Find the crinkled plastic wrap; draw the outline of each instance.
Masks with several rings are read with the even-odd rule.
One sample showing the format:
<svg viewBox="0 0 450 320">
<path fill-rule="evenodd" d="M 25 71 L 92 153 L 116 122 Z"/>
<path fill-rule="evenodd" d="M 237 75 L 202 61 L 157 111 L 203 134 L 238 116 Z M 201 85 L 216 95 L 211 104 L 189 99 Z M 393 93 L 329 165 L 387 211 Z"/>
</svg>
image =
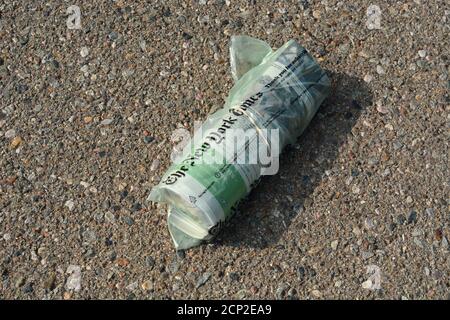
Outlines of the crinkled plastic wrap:
<svg viewBox="0 0 450 320">
<path fill-rule="evenodd" d="M 168 203 L 168 227 L 176 248 L 185 249 L 195 246 L 214 237 L 222 225 L 232 217 L 240 200 L 246 197 L 264 172 L 265 166 L 260 162 L 236 163 L 236 154 L 245 151 L 249 153 L 254 152 L 245 141 L 260 137 L 264 130 L 278 129 L 278 143 L 275 149 L 271 143 L 265 144 L 270 148 L 273 156 L 277 156 L 287 144 L 293 143 L 305 129 L 330 91 L 330 81 L 326 74 L 303 47 L 291 39 L 277 50 L 273 52 L 268 44 L 260 40 L 245 36 L 236 36 L 231 38 L 230 57 L 232 75 L 236 82 L 231 90 L 224 106 L 209 117 L 194 134 L 193 143 L 186 146 L 181 160 L 171 166 L 165 174 L 158 185 L 153 188 L 147 200 Z M 221 146 L 225 146 L 230 138 L 227 134 L 232 129 L 241 129 L 248 140 L 243 139 L 233 152 L 222 152 Z M 217 161 L 217 156 L 221 156 L 223 161 Z M 196 139 L 198 130 L 202 134 Z"/>
</svg>

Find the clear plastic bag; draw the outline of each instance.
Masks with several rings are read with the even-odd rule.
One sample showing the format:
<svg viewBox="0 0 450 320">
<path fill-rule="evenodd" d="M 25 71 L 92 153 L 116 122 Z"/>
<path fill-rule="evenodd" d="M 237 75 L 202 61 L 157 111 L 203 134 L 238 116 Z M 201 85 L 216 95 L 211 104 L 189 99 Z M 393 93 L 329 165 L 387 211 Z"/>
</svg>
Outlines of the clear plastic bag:
<svg viewBox="0 0 450 320">
<path fill-rule="evenodd" d="M 247 141 L 265 139 L 265 146 L 269 149 L 272 157 L 277 157 L 286 145 L 294 142 L 305 129 L 330 91 L 330 80 L 326 74 L 302 46 L 291 40 L 274 52 L 266 42 L 246 36 L 235 36 L 231 38 L 230 55 L 231 73 L 236 82 L 231 90 L 224 106 L 209 117 L 195 133 L 192 141 L 184 149 L 181 161 L 172 165 L 163 177 L 160 183 L 151 190 L 148 200 L 168 203 L 168 226 L 176 249 L 187 249 L 213 238 L 224 223 L 232 217 L 238 204 L 251 190 L 262 175 L 266 174 L 266 164 L 259 161 L 253 162 L 235 160 L 242 154 L 249 156 L 260 151 L 253 148 Z M 277 143 L 270 142 L 263 133 L 272 130 L 277 132 Z M 232 142 L 233 136 L 228 134 L 234 130 L 242 133 L 243 138 L 239 137 Z M 230 149 L 224 147 L 234 143 L 238 145 Z"/>
<path fill-rule="evenodd" d="M 230 50 L 230 67 L 232 76 L 235 82 L 239 80 L 246 72 L 260 64 L 266 56 L 273 52 L 272 51 L 271 47 L 264 41 L 243 35 L 241 36 L 233 36 L 231 39 Z"/>
</svg>

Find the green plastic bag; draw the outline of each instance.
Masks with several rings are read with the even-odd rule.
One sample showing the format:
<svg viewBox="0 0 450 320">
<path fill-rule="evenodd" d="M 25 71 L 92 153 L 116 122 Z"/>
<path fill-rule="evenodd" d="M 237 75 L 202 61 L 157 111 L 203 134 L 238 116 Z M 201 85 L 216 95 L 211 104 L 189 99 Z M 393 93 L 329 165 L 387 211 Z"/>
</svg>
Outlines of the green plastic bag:
<svg viewBox="0 0 450 320">
<path fill-rule="evenodd" d="M 191 142 L 186 145 L 179 160 L 170 167 L 157 186 L 153 188 L 147 200 L 168 203 L 168 226 L 176 249 L 186 249 L 212 239 L 224 223 L 232 217 L 240 200 L 246 197 L 262 175 L 274 174 L 274 163 L 285 146 L 294 142 L 305 129 L 330 91 L 330 80 L 326 74 L 302 46 L 291 40 L 274 52 L 266 42 L 246 36 L 235 36 L 231 38 L 230 55 L 231 72 L 235 81 L 224 106 L 213 114 L 197 129 Z M 270 155 L 271 163 L 263 163 L 261 150 L 265 148 Z M 271 132 L 275 132 L 273 140 Z"/>
</svg>

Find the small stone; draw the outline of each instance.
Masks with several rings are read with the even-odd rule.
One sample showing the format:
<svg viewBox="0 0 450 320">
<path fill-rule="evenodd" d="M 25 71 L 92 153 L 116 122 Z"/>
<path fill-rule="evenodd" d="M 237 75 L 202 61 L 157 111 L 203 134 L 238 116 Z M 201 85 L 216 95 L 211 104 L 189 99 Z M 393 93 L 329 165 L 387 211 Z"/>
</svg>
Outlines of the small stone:
<svg viewBox="0 0 450 320">
<path fill-rule="evenodd" d="M 363 282 L 361 286 L 363 287 L 361 288 L 368 289 L 372 289 L 373 284 L 371 280 L 370 279 L 368 280 Z"/>
<path fill-rule="evenodd" d="M 144 138 L 144 142 L 146 143 L 150 143 L 154 141 L 154 137 L 150 136 L 145 136 Z"/>
<path fill-rule="evenodd" d="M 373 252 L 363 251 L 361 255 L 363 260 L 365 260 L 369 259 L 374 256 Z"/>
<path fill-rule="evenodd" d="M 366 74 L 363 79 L 366 83 L 370 83 L 373 79 L 373 76 L 369 74 Z"/>
<path fill-rule="evenodd" d="M 95 232 L 96 231 L 91 230 L 87 230 L 82 233 L 82 235 L 83 241 L 87 243 L 95 243 L 97 240 L 97 236 Z"/>
<path fill-rule="evenodd" d="M 228 278 L 229 277 L 231 281 L 239 281 L 240 276 L 239 275 L 237 272 L 231 272 L 228 274 Z"/>
<path fill-rule="evenodd" d="M 5 241 L 9 241 L 11 239 L 11 235 L 9 233 L 5 233 L 3 236 L 3 238 Z"/>
<path fill-rule="evenodd" d="M 33 292 L 34 288 L 33 290 L 33 285 L 32 283 L 28 283 L 23 287 L 22 291 L 25 293 L 29 293 Z"/>
<path fill-rule="evenodd" d="M 83 120 L 85 124 L 88 124 L 92 122 L 93 118 L 92 116 L 85 116 Z"/>
<path fill-rule="evenodd" d="M 88 188 L 90 185 L 90 184 L 84 181 L 80 181 L 80 185 L 84 187 L 84 188 Z"/>
<path fill-rule="evenodd" d="M 15 284 L 15 288 L 20 288 L 25 282 L 25 278 L 23 276 L 19 276 L 16 280 L 14 286 Z"/>
<path fill-rule="evenodd" d="M 321 298 L 322 296 L 322 295 L 321 291 L 320 291 L 316 289 L 314 290 L 311 291 L 311 292 L 313 296 L 317 298 Z"/>
<path fill-rule="evenodd" d="M 105 120 L 101 121 L 101 125 L 105 125 L 103 126 L 110 125 L 113 121 L 113 119 L 103 119 Z"/>
<path fill-rule="evenodd" d="M 125 267 L 129 265 L 129 260 L 125 258 L 121 258 L 117 259 L 117 264 L 122 267 Z"/>
<path fill-rule="evenodd" d="M 352 188 L 352 192 L 355 194 L 359 194 L 360 192 L 360 188 L 356 185 L 355 184 Z"/>
<path fill-rule="evenodd" d="M 366 51 L 364 49 L 362 50 L 357 54 L 360 56 L 364 58 L 369 58 L 370 56 L 370 54 Z"/>
<path fill-rule="evenodd" d="M 396 224 L 394 223 L 390 223 L 388 226 L 388 230 L 391 232 L 393 232 L 396 228 Z"/>
<path fill-rule="evenodd" d="M 112 41 L 114 41 L 118 39 L 118 34 L 114 31 L 113 31 L 108 34 L 108 38 Z"/>
<path fill-rule="evenodd" d="M 144 40 L 140 40 L 139 42 L 139 46 L 142 51 L 145 52 L 146 50 L 146 41 Z"/>
<path fill-rule="evenodd" d="M 376 70 L 379 75 L 381 75 L 385 74 L 385 71 L 382 66 L 378 65 L 377 64 Z"/>
<path fill-rule="evenodd" d="M 72 293 L 68 292 L 64 292 L 63 297 L 64 300 L 70 300 L 72 297 Z"/>
<path fill-rule="evenodd" d="M 138 202 L 137 202 L 135 203 L 134 203 L 131 209 L 131 211 L 136 212 L 141 210 L 142 209 L 142 205 Z"/>
<path fill-rule="evenodd" d="M 318 10 L 313 10 L 312 14 L 315 19 L 320 19 L 321 15 L 321 12 Z"/>
<path fill-rule="evenodd" d="M 32 249 L 30 256 L 31 254 L 31 260 L 34 261 L 38 261 L 39 259 L 35 251 L 33 250 Z"/>
<path fill-rule="evenodd" d="M 438 280 L 442 278 L 443 274 L 440 270 L 434 270 L 432 275 L 434 275 L 432 276 L 436 279 L 434 280 Z"/>
<path fill-rule="evenodd" d="M 82 47 L 80 51 L 80 55 L 84 58 L 88 56 L 89 54 L 89 49 L 86 47 Z"/>
<path fill-rule="evenodd" d="M 243 300 L 246 296 L 247 295 L 247 291 L 246 289 L 242 289 L 240 290 L 235 294 L 235 298 L 239 300 Z"/>
<path fill-rule="evenodd" d="M 111 204 L 110 200 L 108 199 L 107 199 L 102 203 L 102 207 L 104 210 L 108 210 L 110 208 Z"/>
<path fill-rule="evenodd" d="M 403 225 L 406 221 L 406 219 L 404 215 L 402 214 L 400 214 L 398 215 L 396 220 L 398 225 Z"/>
<path fill-rule="evenodd" d="M 80 69 L 81 72 L 85 74 L 86 77 L 88 75 L 89 67 L 88 65 L 83 65 Z"/>
<path fill-rule="evenodd" d="M 339 54 L 344 55 L 346 55 L 347 54 L 349 49 L 349 45 L 346 43 L 339 45 L 338 50 Z"/>
<path fill-rule="evenodd" d="M 211 275 L 210 273 L 204 273 L 197 281 L 195 288 L 197 289 L 204 285 L 209 279 L 210 279 Z"/>
<path fill-rule="evenodd" d="M 120 197 L 121 199 L 125 199 L 128 195 L 128 191 L 126 190 L 122 190 L 120 193 Z"/>
<path fill-rule="evenodd" d="M 393 146 L 394 150 L 398 150 L 403 147 L 403 144 L 402 143 L 398 141 L 394 141 Z"/>
<path fill-rule="evenodd" d="M 197 18 L 197 21 L 201 24 L 205 25 L 209 22 L 210 18 L 209 15 L 205 15 L 203 16 L 199 15 Z"/>
<path fill-rule="evenodd" d="M 182 36 L 184 40 L 185 40 L 187 41 L 192 39 L 192 35 L 188 34 L 190 33 L 184 32 L 183 32 Z"/>
<path fill-rule="evenodd" d="M 425 68 L 427 65 L 427 63 L 423 60 L 418 60 L 416 63 L 417 66 L 421 68 Z"/>
<path fill-rule="evenodd" d="M 434 215 L 434 209 L 432 208 L 427 208 L 425 211 L 429 218 L 432 218 Z"/>
<path fill-rule="evenodd" d="M 176 251 L 176 255 L 180 260 L 181 258 L 181 260 L 185 258 L 185 254 L 186 255 L 184 250 L 178 250 Z"/>
<path fill-rule="evenodd" d="M 147 280 L 142 283 L 141 287 L 144 291 L 148 291 L 153 290 L 154 286 L 153 287 L 153 282 L 151 280 Z"/>
<path fill-rule="evenodd" d="M 51 273 L 44 282 L 44 287 L 46 290 L 51 291 L 56 288 L 55 287 L 56 277 L 54 273 Z"/>
<path fill-rule="evenodd" d="M 7 130 L 4 135 L 4 137 L 9 139 L 10 138 L 14 137 L 16 135 L 16 131 L 13 129 L 9 129 L 11 130 Z"/>
<path fill-rule="evenodd" d="M 413 241 L 418 247 L 423 248 L 424 246 L 423 247 L 423 243 L 418 237 L 414 237 L 413 240 Z"/>
<path fill-rule="evenodd" d="M 29 37 L 30 36 L 26 35 L 20 38 L 20 43 L 23 47 L 24 46 L 28 43 L 29 39 Z"/>
<path fill-rule="evenodd" d="M 66 284 L 66 288 L 69 290 L 80 291 L 81 289 L 81 267 L 77 265 L 70 265 L 67 270 L 66 273 L 70 274 L 69 278 L 67 280 Z"/>
<path fill-rule="evenodd" d="M 45 247 L 41 246 L 43 247 L 39 247 L 37 251 L 37 253 L 40 257 L 44 257 L 47 253 L 47 251 L 46 247 Z"/>
<path fill-rule="evenodd" d="M 443 235 L 442 230 L 443 229 L 439 228 L 435 230 L 434 233 L 434 237 L 436 241 L 441 241 L 443 239 Z"/>
<path fill-rule="evenodd" d="M 125 289 L 129 291 L 133 291 L 137 289 L 138 285 L 138 282 L 134 282 L 132 283 L 127 286 L 126 287 Z"/>
<path fill-rule="evenodd" d="M 19 94 L 23 94 L 24 93 L 29 89 L 28 85 L 24 84 L 20 84 L 18 85 L 17 85 L 16 89 Z"/>
<path fill-rule="evenodd" d="M 122 76 L 125 78 L 127 78 L 133 75 L 135 71 L 132 69 L 126 69 L 122 71 Z"/>
<path fill-rule="evenodd" d="M 150 167 L 151 172 L 152 171 L 154 171 L 159 167 L 160 161 L 158 159 L 154 159 Z"/>
<path fill-rule="evenodd" d="M 297 270 L 298 277 L 301 282 L 305 277 L 306 275 L 306 269 L 302 266 L 300 266 Z"/>
<path fill-rule="evenodd" d="M 282 283 L 277 289 L 275 294 L 277 299 L 283 299 L 286 294 L 286 292 L 289 288 L 288 284 Z"/>
<path fill-rule="evenodd" d="M 294 288 L 290 288 L 287 294 L 288 299 L 293 300 L 297 298 L 297 290 Z"/>
<path fill-rule="evenodd" d="M 417 220 L 417 212 L 413 210 L 409 213 L 407 220 L 407 224 L 411 224 L 416 222 Z"/>
<path fill-rule="evenodd" d="M 375 104 L 377 105 L 376 108 L 377 111 L 382 114 L 386 114 L 390 112 L 389 111 L 385 106 L 384 107 L 381 101 L 379 101 Z"/>
<path fill-rule="evenodd" d="M 331 242 L 331 246 L 332 250 L 336 250 L 338 246 L 339 242 L 338 240 L 335 240 Z"/>
<path fill-rule="evenodd" d="M 71 212 L 74 208 L 75 204 L 73 200 L 67 200 L 65 203 L 65 205 Z"/>
<path fill-rule="evenodd" d="M 425 50 L 419 50 L 418 53 L 419 57 L 424 58 L 426 57 L 427 53 L 427 51 Z"/>
<path fill-rule="evenodd" d="M 158 276 L 162 279 L 160 280 L 165 280 L 169 279 L 169 274 L 166 272 L 164 271 Z"/>
<path fill-rule="evenodd" d="M 298 278 L 300 281 L 304 281 L 307 277 L 311 278 L 316 276 L 316 271 L 312 268 L 305 266 L 301 266 L 297 268 L 297 274 Z"/>
<path fill-rule="evenodd" d="M 449 243 L 446 237 L 444 236 L 442 239 L 441 244 L 441 248 L 444 250 L 448 250 L 449 246 Z"/>
<path fill-rule="evenodd" d="M 145 263 L 147 267 L 152 269 L 155 265 L 155 259 L 153 257 L 149 256 L 147 256 L 145 260 Z"/>
<path fill-rule="evenodd" d="M 376 166 L 379 162 L 379 159 L 376 157 L 370 157 L 368 160 L 368 164 L 372 166 Z"/>
<path fill-rule="evenodd" d="M 105 214 L 105 221 L 107 221 L 109 223 L 115 223 L 115 216 L 112 212 L 108 211 Z"/>
<path fill-rule="evenodd" d="M 298 203 L 294 203 L 294 206 L 293 204 L 292 209 L 294 213 L 299 215 L 303 213 L 304 209 L 303 205 L 302 205 Z"/>
<path fill-rule="evenodd" d="M 13 140 L 12 138 L 11 145 L 10 143 L 11 147 L 11 148 L 16 149 L 22 142 L 22 138 L 18 136 L 16 136 Z"/>
<path fill-rule="evenodd" d="M 172 261 L 168 267 L 168 271 L 170 271 L 170 273 L 177 273 L 180 267 L 180 260 L 175 256 L 172 260 Z"/>
<path fill-rule="evenodd" d="M 373 229 L 375 225 L 374 224 L 373 220 L 370 218 L 366 218 L 364 221 L 364 225 L 367 230 Z"/>
<path fill-rule="evenodd" d="M 134 220 L 130 217 L 129 216 L 125 216 L 123 219 L 123 220 L 127 225 L 132 226 L 134 224 Z"/>
<path fill-rule="evenodd" d="M 406 203 L 411 204 L 413 201 L 412 197 L 410 196 L 409 195 L 406 199 Z"/>
<path fill-rule="evenodd" d="M 117 253 L 114 251 L 110 251 L 108 254 L 109 260 L 111 261 L 115 261 L 117 257 Z"/>
<path fill-rule="evenodd" d="M 361 235 L 361 231 L 360 228 L 359 228 L 356 226 L 355 226 L 352 231 L 356 236 L 360 236 Z"/>
</svg>

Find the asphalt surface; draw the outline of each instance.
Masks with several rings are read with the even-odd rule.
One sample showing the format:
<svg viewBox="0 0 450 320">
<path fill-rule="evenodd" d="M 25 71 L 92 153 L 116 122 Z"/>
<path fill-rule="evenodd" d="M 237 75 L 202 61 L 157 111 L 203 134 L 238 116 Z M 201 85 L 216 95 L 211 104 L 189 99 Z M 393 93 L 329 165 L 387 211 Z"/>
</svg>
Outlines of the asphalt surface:
<svg viewBox="0 0 450 320">
<path fill-rule="evenodd" d="M 449 33 L 450 7 L 447 1 L 292 1 L 166 1 L 162 2 L 100 1 L 0 1 L 0 299 L 104 299 L 248 298 L 265 299 L 450 299 L 449 210 Z M 194 122 L 206 119 L 208 113 L 222 105 L 232 85 L 228 59 L 229 38 L 234 34 L 245 34 L 263 39 L 276 48 L 289 39 L 297 39 L 320 63 L 332 77 L 333 89 L 305 134 L 282 155 L 279 174 L 264 178 L 215 242 L 176 254 L 167 229 L 165 208 L 144 201 L 169 165 L 172 131 L 181 127 L 192 130 Z M 80 29 L 76 29 L 75 11 L 66 12 L 72 3 L 81 9 Z"/>
</svg>

